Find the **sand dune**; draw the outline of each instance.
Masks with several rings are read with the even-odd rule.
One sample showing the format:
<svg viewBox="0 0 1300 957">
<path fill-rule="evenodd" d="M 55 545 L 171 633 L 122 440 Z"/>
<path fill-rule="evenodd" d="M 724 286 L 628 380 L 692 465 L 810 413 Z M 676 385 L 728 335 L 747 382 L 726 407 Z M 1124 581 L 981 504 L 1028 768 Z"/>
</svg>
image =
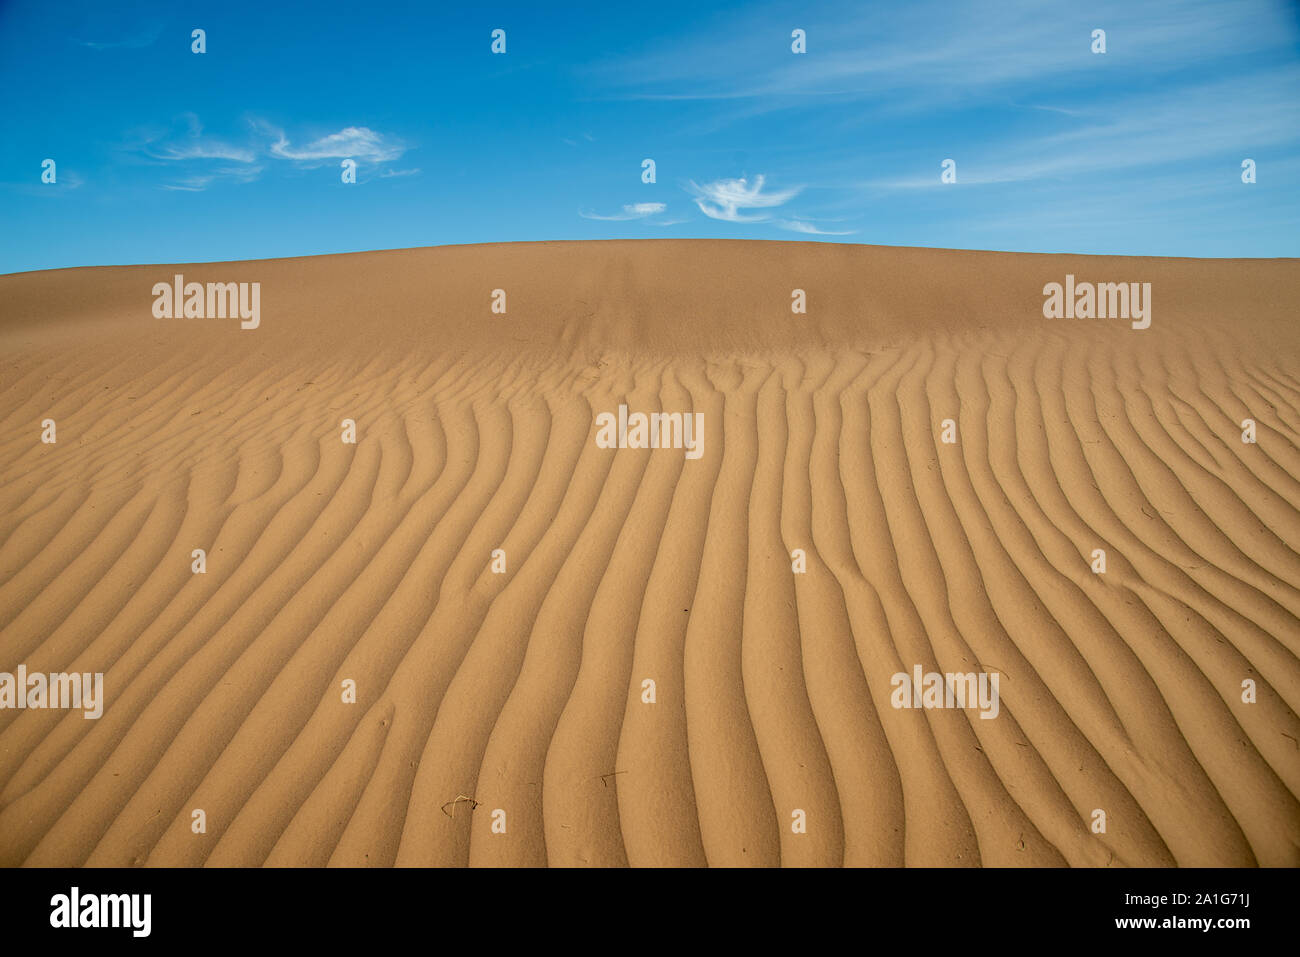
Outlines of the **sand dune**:
<svg viewBox="0 0 1300 957">
<path fill-rule="evenodd" d="M 1300 865 L 1300 262 L 1070 257 L 794 243 L 658 241 L 465 246 L 243 263 L 74 269 L 0 277 L 0 671 L 104 673 L 103 717 L 56 709 L 0 709 L 0 865 Z M 260 282 L 260 327 L 244 331 L 236 319 L 155 319 L 151 287 L 178 273 L 199 282 Z M 1065 278 L 1152 283 L 1152 323 L 1042 317 L 1043 287 Z M 928 671 L 1000 675 L 1000 713 L 892 707 L 892 674 Z M 598 447 L 596 417 L 628 410 L 703 414 L 702 451 Z M 808 314 L 791 314 L 794 288 L 806 290 Z M 357 443 L 340 441 L 342 419 L 356 421 Z M 492 290 L 506 291 L 506 314 L 491 312 Z M 57 442 L 41 442 L 44 419 L 56 421 Z"/>
</svg>

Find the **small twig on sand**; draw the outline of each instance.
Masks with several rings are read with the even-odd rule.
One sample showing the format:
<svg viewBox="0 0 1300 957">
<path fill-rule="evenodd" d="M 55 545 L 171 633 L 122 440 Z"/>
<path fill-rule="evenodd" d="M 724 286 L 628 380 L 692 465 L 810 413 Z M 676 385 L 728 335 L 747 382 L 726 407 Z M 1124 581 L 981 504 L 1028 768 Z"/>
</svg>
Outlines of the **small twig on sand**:
<svg viewBox="0 0 1300 957">
<path fill-rule="evenodd" d="M 459 793 L 454 800 L 445 803 L 440 807 L 444 814 L 454 819 L 456 806 L 464 801 L 469 803 L 471 812 L 481 803 L 476 801 L 471 797 Z M 448 812 L 449 805 L 452 810 Z"/>
<path fill-rule="evenodd" d="M 616 771 L 603 774 L 600 777 L 603 786 L 608 788 L 608 783 L 607 779 L 618 774 L 628 773 L 624 770 L 616 770 Z"/>
</svg>

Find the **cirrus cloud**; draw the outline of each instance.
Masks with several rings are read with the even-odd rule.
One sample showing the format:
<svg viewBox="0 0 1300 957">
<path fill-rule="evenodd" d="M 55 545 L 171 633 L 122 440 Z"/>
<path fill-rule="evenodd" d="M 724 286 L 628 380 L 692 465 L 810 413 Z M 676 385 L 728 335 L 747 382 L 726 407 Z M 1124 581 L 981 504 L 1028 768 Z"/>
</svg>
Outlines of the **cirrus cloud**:
<svg viewBox="0 0 1300 957">
<path fill-rule="evenodd" d="M 641 203 L 623 205 L 621 213 L 610 215 L 604 215 L 579 211 L 580 216 L 587 219 L 606 221 L 625 221 L 645 218 L 663 213 L 666 209 L 666 204 L 658 202 L 645 202 Z"/>
<path fill-rule="evenodd" d="M 320 162 L 341 158 L 350 158 L 378 163 L 386 162 L 399 158 L 406 150 L 405 146 L 367 127 L 355 127 L 351 126 L 319 138 L 299 148 L 293 147 L 283 130 L 275 130 L 276 140 L 270 147 L 270 154 L 277 158 L 303 162 Z"/>
<path fill-rule="evenodd" d="M 811 235 L 842 236 L 855 234 L 858 230 L 828 230 L 820 228 L 813 223 L 805 220 L 793 219 L 789 220 L 778 220 L 777 225 L 784 229 Z"/>
<path fill-rule="evenodd" d="M 408 149 L 404 143 L 366 127 L 348 126 L 295 147 L 284 130 L 258 118 L 247 120 L 253 134 L 240 143 L 206 136 L 197 114 L 183 113 L 178 118 L 184 130 L 146 131 L 129 149 L 142 155 L 150 162 L 174 165 L 184 174 L 163 185 L 163 189 L 199 192 L 218 182 L 250 182 L 258 178 L 266 168 L 266 159 L 285 160 L 302 167 L 315 168 L 343 158 L 354 159 L 372 169 L 400 158 Z M 419 174 L 419 168 L 387 169 L 378 174 L 382 178 L 405 177 Z"/>
<path fill-rule="evenodd" d="M 729 222 L 753 223 L 769 221 L 770 214 L 744 215 L 743 210 L 770 208 L 782 205 L 798 194 L 802 190 L 801 186 L 782 191 L 764 193 L 765 176 L 757 175 L 751 185 L 747 178 L 718 180 L 701 185 L 691 181 L 688 191 L 692 193 L 697 206 L 708 217 Z"/>
</svg>

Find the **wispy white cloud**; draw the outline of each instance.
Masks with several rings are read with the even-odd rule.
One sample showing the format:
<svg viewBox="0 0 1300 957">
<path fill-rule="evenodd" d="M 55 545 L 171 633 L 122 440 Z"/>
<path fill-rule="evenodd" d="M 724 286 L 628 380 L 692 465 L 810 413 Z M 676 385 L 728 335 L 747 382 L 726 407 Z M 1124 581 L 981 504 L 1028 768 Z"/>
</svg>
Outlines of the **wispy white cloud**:
<svg viewBox="0 0 1300 957">
<path fill-rule="evenodd" d="M 958 169 L 957 185 L 977 186 L 1062 179 L 1163 165 L 1176 165 L 1233 151 L 1266 149 L 1295 141 L 1300 127 L 1300 101 L 1294 94 L 1300 87 L 1300 66 L 1290 65 L 1267 70 L 1245 81 L 1236 77 L 1113 100 L 1103 110 L 1081 111 L 1070 128 L 1044 134 L 1004 138 L 956 156 Z M 929 168 L 911 175 L 875 178 L 858 184 L 868 189 L 897 190 L 953 188 L 941 182 L 938 155 Z"/>
<path fill-rule="evenodd" d="M 697 206 L 708 217 L 729 222 L 744 223 L 764 222 L 770 219 L 770 214 L 744 215 L 743 210 L 771 208 L 782 205 L 798 194 L 803 187 L 795 187 L 782 191 L 764 193 L 765 176 L 757 175 L 751 185 L 747 178 L 717 180 L 701 185 L 692 181 L 687 190 L 692 193 Z"/>
<path fill-rule="evenodd" d="M 146 137 L 141 147 L 144 153 L 154 159 L 169 161 L 181 161 L 215 159 L 247 163 L 253 163 L 257 155 L 252 148 L 233 145 L 221 140 L 203 136 L 203 127 L 197 115 L 187 111 L 177 118 L 178 123 L 185 127 L 184 132 L 176 132 L 174 124 L 173 130 L 161 135 L 155 134 Z"/>
<path fill-rule="evenodd" d="M 341 158 L 351 158 L 372 169 L 401 157 L 407 150 L 406 145 L 367 127 L 350 126 L 315 139 L 300 147 L 294 147 L 284 130 L 257 118 L 249 119 L 250 133 L 243 144 L 206 135 L 198 115 L 183 112 L 170 130 L 151 130 L 139 136 L 127 149 L 146 157 L 148 161 L 175 166 L 184 173 L 161 185 L 164 190 L 196 192 L 221 182 L 245 183 L 255 180 L 268 168 L 264 160 L 277 159 L 315 168 Z M 420 168 L 385 169 L 377 175 L 381 178 L 405 177 L 420 174 Z"/>
<path fill-rule="evenodd" d="M 220 159 L 252 164 L 256 156 L 253 150 L 233 146 L 216 140 L 197 140 L 177 144 L 164 144 L 150 151 L 149 155 L 158 159 L 178 161 L 196 159 Z"/>
<path fill-rule="evenodd" d="M 260 164 L 246 167 L 219 167 L 203 172 L 185 176 L 174 182 L 162 184 L 160 188 L 171 191 L 183 191 L 198 192 L 203 191 L 215 182 L 230 182 L 241 183 L 255 181 L 263 171 L 264 167 Z"/>
<path fill-rule="evenodd" d="M 163 25 L 159 23 L 144 27 L 132 34 L 117 40 L 102 41 L 98 40 L 77 40 L 78 45 L 98 50 L 123 48 L 124 49 L 137 49 L 151 46 L 161 34 Z"/>
<path fill-rule="evenodd" d="M 808 221 L 796 219 L 780 220 L 776 222 L 780 228 L 805 234 L 833 236 L 843 236 L 856 234 L 857 230 L 829 230 L 823 229 Z"/>
<path fill-rule="evenodd" d="M 790 18 L 775 4 L 736 24 L 725 14 L 700 22 L 697 34 L 586 67 L 611 98 L 659 100 L 753 100 L 741 110 L 746 115 L 787 108 L 810 96 L 870 101 L 872 111 L 934 110 L 936 105 L 986 96 L 992 91 L 1041 88 L 1095 74 L 1102 64 L 1110 67 L 1139 62 L 1145 73 L 1183 71 L 1200 50 L 1217 56 L 1242 55 L 1268 48 L 1284 49 L 1297 38 L 1296 23 L 1282 3 L 1252 0 L 1229 4 L 1216 0 L 1150 0 L 1136 7 L 1128 0 L 1110 0 L 1090 5 L 1081 16 L 1036 0 L 1002 0 L 995 8 L 920 0 L 873 9 L 870 16 L 852 17 L 841 6 L 806 13 L 797 20 L 808 32 L 808 54 L 791 55 L 788 36 L 772 26 Z M 1106 28 L 1111 43 L 1104 58 L 1090 53 L 1091 28 Z"/>
<path fill-rule="evenodd" d="M 349 126 L 337 132 L 320 137 L 301 147 L 294 148 L 282 130 L 275 130 L 275 140 L 270 147 L 270 154 L 276 158 L 304 162 L 322 162 L 333 159 L 349 158 L 376 163 L 388 162 L 401 157 L 406 150 L 405 146 L 367 127 L 357 127 Z"/>
<path fill-rule="evenodd" d="M 624 205 L 621 213 L 610 215 L 604 215 L 580 210 L 578 215 L 587 219 L 603 221 L 624 221 L 642 219 L 663 213 L 667 209 L 666 204 L 659 202 L 647 202 Z"/>
<path fill-rule="evenodd" d="M 17 190 L 23 193 L 44 198 L 56 198 L 67 195 L 69 191 L 78 189 L 86 183 L 86 179 L 78 172 L 59 165 L 57 169 L 57 181 L 52 184 L 41 182 L 35 178 L 21 182 L 12 181 L 0 183 L 0 187 Z"/>
</svg>

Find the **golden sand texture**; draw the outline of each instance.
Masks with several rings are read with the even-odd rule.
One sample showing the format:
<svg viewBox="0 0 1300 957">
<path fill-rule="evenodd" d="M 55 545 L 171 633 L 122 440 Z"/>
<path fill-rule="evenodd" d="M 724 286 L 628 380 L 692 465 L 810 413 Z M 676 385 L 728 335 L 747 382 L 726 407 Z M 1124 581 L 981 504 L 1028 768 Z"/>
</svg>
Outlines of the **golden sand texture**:
<svg viewBox="0 0 1300 957">
<path fill-rule="evenodd" d="M 483 245 L 218 264 L 71 269 L 0 277 L 0 670 L 104 672 L 106 707 L 98 721 L 68 710 L 0 710 L 0 865 L 1297 865 L 1300 848 L 1300 262 L 1057 256 L 799 243 L 667 240 Z M 1152 324 L 1042 317 L 1043 287 L 1065 277 L 1152 283 Z M 197 281 L 260 281 L 262 321 L 154 318 L 150 288 L 178 273 Z M 891 674 L 934 670 L 1000 674 L 1001 713 L 892 708 Z M 703 453 L 596 446 L 595 417 L 618 409 L 703 412 Z M 507 314 L 490 312 L 492 289 L 506 290 Z M 806 290 L 808 314 L 791 314 L 794 288 Z M 356 421 L 357 444 L 340 441 L 342 419 Z M 194 548 L 207 550 L 207 573 L 191 573 Z M 44 419 L 57 421 L 57 443 L 40 442 Z M 792 550 L 806 551 L 807 572 L 792 573 Z M 343 680 L 356 681 L 357 703 L 340 700 Z M 955 444 L 939 441 L 944 418 L 956 424 Z M 1244 418 L 1257 422 L 1257 442 L 1242 442 Z"/>
</svg>

